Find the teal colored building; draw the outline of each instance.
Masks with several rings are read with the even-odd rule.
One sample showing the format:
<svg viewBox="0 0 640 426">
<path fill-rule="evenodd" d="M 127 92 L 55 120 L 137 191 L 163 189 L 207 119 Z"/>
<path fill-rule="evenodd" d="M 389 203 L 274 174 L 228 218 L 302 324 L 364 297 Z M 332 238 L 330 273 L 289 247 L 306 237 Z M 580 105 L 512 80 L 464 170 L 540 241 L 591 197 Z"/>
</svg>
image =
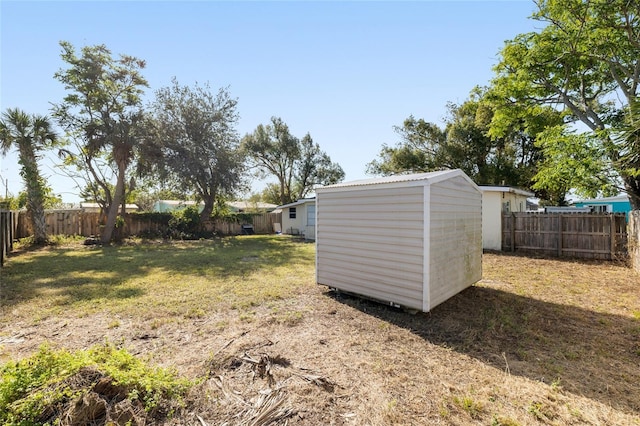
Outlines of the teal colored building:
<svg viewBox="0 0 640 426">
<path fill-rule="evenodd" d="M 624 213 L 628 216 L 629 211 L 631 211 L 631 204 L 628 195 L 618 195 L 620 196 L 575 201 L 573 205 L 577 207 L 587 207 L 591 208 L 593 212 L 610 213 Z"/>
<path fill-rule="evenodd" d="M 159 200 L 154 203 L 152 211 L 155 212 L 163 212 L 161 213 L 171 212 L 184 209 L 184 208 L 192 206 L 197 206 L 200 213 L 204 208 L 204 202 L 197 203 L 194 201 L 167 200 Z"/>
</svg>

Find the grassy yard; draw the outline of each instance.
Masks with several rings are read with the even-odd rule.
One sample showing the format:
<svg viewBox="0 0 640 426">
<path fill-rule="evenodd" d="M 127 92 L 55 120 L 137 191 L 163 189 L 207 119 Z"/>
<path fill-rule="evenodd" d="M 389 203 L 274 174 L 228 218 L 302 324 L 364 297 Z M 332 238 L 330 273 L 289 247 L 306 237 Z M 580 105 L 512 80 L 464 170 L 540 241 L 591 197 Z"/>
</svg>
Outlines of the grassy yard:
<svg viewBox="0 0 640 426">
<path fill-rule="evenodd" d="M 0 364 L 35 354 L 42 343 L 71 350 L 84 349 L 109 342 L 153 364 L 174 369 L 182 376 L 197 381 L 183 408 L 163 422 L 167 424 L 264 424 L 265 418 L 280 419 L 273 424 L 387 425 L 391 424 L 574 425 L 591 424 L 640 425 L 640 276 L 621 264 L 541 259 L 485 253 L 483 280 L 428 313 L 411 314 L 383 305 L 331 292 L 314 282 L 314 245 L 282 237 L 250 236 L 203 241 L 171 243 L 130 242 L 117 247 L 86 247 L 79 244 L 13 254 L 0 273 Z"/>
</svg>

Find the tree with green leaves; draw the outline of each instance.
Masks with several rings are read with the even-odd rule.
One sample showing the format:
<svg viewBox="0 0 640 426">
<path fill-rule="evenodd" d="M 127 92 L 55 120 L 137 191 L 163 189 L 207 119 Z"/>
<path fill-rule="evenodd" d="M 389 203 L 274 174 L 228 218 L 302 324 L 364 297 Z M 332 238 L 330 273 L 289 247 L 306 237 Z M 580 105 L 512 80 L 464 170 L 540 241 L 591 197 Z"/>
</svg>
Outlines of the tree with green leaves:
<svg viewBox="0 0 640 426">
<path fill-rule="evenodd" d="M 30 115 L 17 108 L 10 108 L 3 113 L 0 122 L 0 151 L 4 157 L 13 148 L 17 149 L 19 155 L 20 173 L 26 188 L 26 203 L 28 215 L 34 231 L 34 244 L 42 245 L 48 242 L 44 209 L 47 193 L 47 185 L 39 170 L 38 161 L 39 156 L 42 151 L 53 147 L 57 141 L 57 137 L 47 117 L 36 115 Z"/>
<path fill-rule="evenodd" d="M 541 30 L 519 35 L 507 42 L 501 52 L 501 59 L 495 68 L 496 76 L 491 84 L 503 97 L 505 102 L 530 107 L 542 104 L 563 111 L 566 124 L 581 124 L 572 130 L 587 129 L 584 136 L 572 135 L 569 128 L 561 131 L 560 143 L 572 145 L 582 154 L 596 155 L 595 160 L 606 162 L 606 169 L 615 170 L 616 176 L 600 175 L 574 182 L 579 192 L 611 192 L 621 188 L 628 192 L 633 208 L 640 209 L 640 176 L 637 172 L 640 162 L 640 158 L 629 151 L 638 147 L 624 143 L 616 135 L 625 130 L 631 106 L 637 99 L 640 80 L 640 3 L 626 0 L 539 0 L 532 18 L 545 24 Z M 569 165 L 571 160 L 558 158 L 564 152 L 575 159 L 576 152 L 557 150 L 557 145 L 547 139 L 542 145 L 556 151 L 550 155 L 557 164 Z M 544 167 L 550 173 L 538 176 L 538 183 L 560 186 L 552 183 L 554 169 Z M 581 166 L 583 171 L 596 172 L 602 168 L 592 163 Z M 559 180 L 567 173 L 556 173 Z M 617 185 L 621 179 L 622 188 Z M 584 157 L 591 162 L 595 159 Z"/>
<path fill-rule="evenodd" d="M 243 149 L 251 160 L 258 176 L 263 177 L 270 175 L 276 178 L 280 204 L 286 204 L 307 196 L 317 185 L 328 185 L 337 183 L 343 180 L 345 175 L 339 164 L 333 163 L 328 155 L 320 149 L 319 144 L 315 143 L 308 133 L 301 140 L 291 134 L 288 127 L 280 117 L 272 117 L 269 125 L 258 125 L 254 132 L 245 136 L 242 141 Z"/>
<path fill-rule="evenodd" d="M 615 135 L 615 139 L 620 149 L 618 162 L 623 167 L 629 175 L 640 178 L 640 100 L 635 100 L 630 103 L 628 113 L 625 117 L 625 120 Z"/>
<path fill-rule="evenodd" d="M 447 136 L 445 131 L 435 124 L 411 116 L 404 121 L 403 125 L 394 127 L 395 132 L 400 136 L 401 140 L 396 146 L 383 145 L 377 159 L 374 160 L 367 165 L 367 173 L 374 175 L 389 175 L 409 173 L 417 173 L 433 171 L 456 167 L 451 161 L 447 146 Z"/>
<path fill-rule="evenodd" d="M 221 88 L 214 94 L 207 85 L 183 86 L 174 78 L 171 86 L 157 90 L 155 100 L 151 105 L 150 114 L 146 123 L 144 143 L 141 150 L 140 169 L 141 174 L 157 176 L 158 180 L 177 191 L 195 194 L 195 199 L 204 201 L 204 208 L 201 213 L 201 222 L 209 220 L 218 200 L 231 196 L 243 186 L 244 159 L 236 127 L 238 119 L 237 100 L 231 96 L 227 88 Z"/>
<path fill-rule="evenodd" d="M 458 168 L 462 170 L 478 184 L 509 185 L 530 189 L 533 184 L 532 180 L 539 157 L 538 150 L 534 145 L 535 138 L 530 135 L 526 129 L 516 128 L 513 122 L 503 128 L 500 134 L 491 135 L 491 125 L 495 112 L 495 107 L 490 101 L 485 90 L 475 89 L 468 100 L 461 105 L 449 104 L 444 129 L 433 123 L 410 116 L 401 127 L 394 127 L 401 139 L 395 146 L 383 145 L 379 157 L 368 164 L 367 172 L 376 175 L 387 175 L 414 172 L 425 172 Z"/>
<path fill-rule="evenodd" d="M 107 219 L 101 235 L 101 241 L 107 244 L 111 240 L 120 206 L 125 202 L 125 189 L 128 169 L 134 160 L 136 147 L 139 140 L 139 130 L 143 115 L 141 107 L 141 96 L 148 85 L 141 73 L 145 66 L 144 61 L 129 55 L 121 55 L 116 60 L 105 45 L 84 46 L 79 57 L 73 45 L 63 41 L 61 58 L 69 67 L 59 70 L 54 77 L 63 84 L 68 92 L 63 101 L 53 107 L 54 115 L 70 137 L 79 142 L 79 149 L 76 153 L 65 149 L 66 162 L 74 167 L 87 170 L 95 189 L 99 187 L 104 191 L 107 208 Z M 116 179 L 115 188 L 110 187 L 108 177 L 97 165 L 101 162 L 111 168 Z"/>
<path fill-rule="evenodd" d="M 53 188 L 43 179 L 43 207 L 45 210 L 50 209 L 60 209 L 64 208 L 64 204 L 60 195 L 54 193 Z M 29 202 L 29 195 L 28 191 L 24 190 L 19 192 L 16 197 L 9 197 L 8 201 L 10 201 L 13 209 L 17 209 L 28 208 Z"/>
<path fill-rule="evenodd" d="M 501 91 L 500 87 L 492 86 L 487 88 L 482 101 L 491 109 L 492 113 L 488 120 L 487 129 L 487 135 L 495 140 L 503 140 L 510 145 L 514 152 L 514 166 L 515 179 L 520 187 L 534 191 L 542 204 L 555 205 L 564 205 L 568 203 L 566 197 L 573 188 L 567 179 L 551 183 L 549 179 L 553 173 L 549 175 L 550 168 L 560 164 L 561 159 L 562 147 L 550 139 L 556 134 L 549 129 L 561 129 L 563 134 L 570 135 L 564 128 L 564 118 L 566 114 L 550 106 L 532 103 L 528 104 L 511 102 Z"/>
<path fill-rule="evenodd" d="M 595 198 L 600 192 L 607 196 L 616 195 L 606 190 L 606 182 L 615 181 L 616 176 L 608 166 L 606 156 L 598 140 L 589 133 L 577 133 L 569 130 L 563 125 L 548 128 L 538 134 L 536 143 L 545 154 L 538 165 L 538 171 L 533 178 L 534 182 L 533 189 L 546 191 L 549 196 L 552 205 L 567 205 L 566 195 L 575 188 L 581 188 L 580 194 L 586 197 Z"/>
<path fill-rule="evenodd" d="M 343 180 L 345 176 L 343 169 L 336 163 L 333 163 L 330 158 L 325 152 L 321 151 L 319 144 L 314 142 L 308 132 L 299 142 L 299 148 L 300 155 L 294 167 L 294 174 L 293 185 L 291 188 L 292 197 L 290 199 L 295 200 L 303 198 L 317 186 L 334 184 Z"/>
</svg>

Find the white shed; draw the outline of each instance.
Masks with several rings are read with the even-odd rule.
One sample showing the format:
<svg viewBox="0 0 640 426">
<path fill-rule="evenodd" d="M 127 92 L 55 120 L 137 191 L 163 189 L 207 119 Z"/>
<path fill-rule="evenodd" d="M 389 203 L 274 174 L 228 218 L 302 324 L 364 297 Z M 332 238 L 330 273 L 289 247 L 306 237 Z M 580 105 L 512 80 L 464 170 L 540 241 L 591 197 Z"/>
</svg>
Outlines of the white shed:
<svg viewBox="0 0 640 426">
<path fill-rule="evenodd" d="M 317 213 L 316 224 L 317 283 L 343 291 L 365 296 L 388 303 L 426 312 L 481 279 L 482 273 L 482 194 L 472 180 L 459 169 L 421 174 L 403 175 L 350 182 L 318 188 L 316 192 Z"/>
</svg>

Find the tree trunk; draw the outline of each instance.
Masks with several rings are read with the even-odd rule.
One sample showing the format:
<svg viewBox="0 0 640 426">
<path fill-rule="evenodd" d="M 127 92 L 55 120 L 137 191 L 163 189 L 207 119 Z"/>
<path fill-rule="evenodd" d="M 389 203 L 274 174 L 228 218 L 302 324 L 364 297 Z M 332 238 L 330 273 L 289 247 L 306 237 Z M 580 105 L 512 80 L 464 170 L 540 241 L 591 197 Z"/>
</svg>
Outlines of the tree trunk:
<svg viewBox="0 0 640 426">
<path fill-rule="evenodd" d="M 117 181 L 112 202 L 108 208 L 107 221 L 104 229 L 101 235 L 101 243 L 107 244 L 111 241 L 115 227 L 120 205 L 124 199 L 125 164 L 118 164 L 118 172 Z"/>
<path fill-rule="evenodd" d="M 29 216 L 33 227 L 34 233 L 34 244 L 39 245 L 43 245 L 47 243 L 48 239 L 46 227 L 46 218 L 42 202 L 32 202 L 30 198 L 28 203 L 29 209 Z"/>
<path fill-rule="evenodd" d="M 280 185 L 280 204 L 283 205 L 287 204 L 289 202 L 286 200 L 285 193 L 285 182 L 284 177 L 279 177 Z"/>
<path fill-rule="evenodd" d="M 206 224 L 204 223 L 210 220 L 212 212 L 213 212 L 214 202 L 215 197 L 206 197 L 204 200 L 204 206 L 203 210 L 200 214 L 200 219 L 201 225 L 202 225 Z"/>
<path fill-rule="evenodd" d="M 42 180 L 39 174 L 35 153 L 32 146 L 21 145 L 19 148 L 22 167 L 21 174 L 25 182 L 27 193 L 27 198 L 28 216 L 32 224 L 34 235 L 34 244 L 41 245 L 46 244 L 48 240 L 46 228 L 46 221 L 44 209 L 44 202 Z"/>
<path fill-rule="evenodd" d="M 640 177 L 627 176 L 623 178 L 625 188 L 629 197 L 630 202 L 632 210 L 640 210 Z"/>
</svg>

